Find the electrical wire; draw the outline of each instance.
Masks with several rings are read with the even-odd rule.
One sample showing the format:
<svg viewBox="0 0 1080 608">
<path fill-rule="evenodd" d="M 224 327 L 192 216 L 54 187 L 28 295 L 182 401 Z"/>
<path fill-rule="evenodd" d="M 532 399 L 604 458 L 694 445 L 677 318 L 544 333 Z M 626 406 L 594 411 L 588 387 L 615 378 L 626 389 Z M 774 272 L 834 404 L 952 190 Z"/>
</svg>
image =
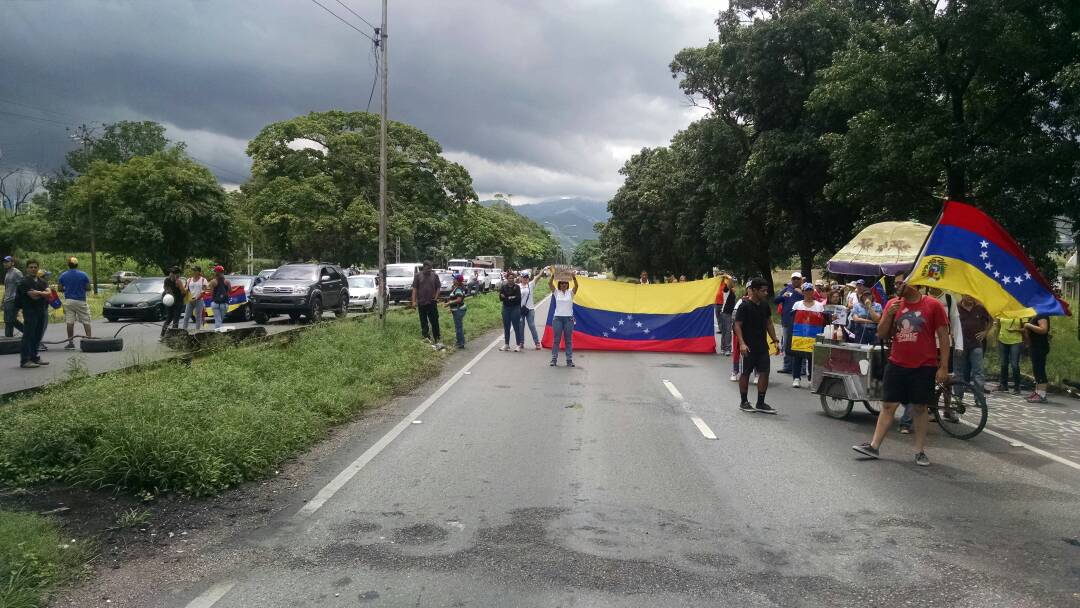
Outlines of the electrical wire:
<svg viewBox="0 0 1080 608">
<path fill-rule="evenodd" d="M 339 20 L 346 25 L 359 33 L 373 42 L 375 42 L 375 39 L 362 30 L 361 30 L 351 23 L 335 13 L 317 0 L 310 0 L 315 4 Z"/>
<path fill-rule="evenodd" d="M 378 32 L 378 28 L 370 22 L 353 10 L 341 0 L 335 0 L 336 2 L 375 31 Z"/>
<path fill-rule="evenodd" d="M 22 107 L 28 109 L 44 114 L 50 114 L 60 118 L 66 119 L 75 122 L 79 122 L 79 119 L 67 114 L 50 110 L 29 104 L 4 98 L 0 98 L 0 102 Z"/>
<path fill-rule="evenodd" d="M 47 124 L 55 125 L 65 127 L 70 127 L 71 124 L 46 118 L 33 116 L 5 110 L 0 110 L 0 114 L 41 122 Z"/>
<path fill-rule="evenodd" d="M 367 105 L 366 112 L 370 112 L 371 106 L 376 85 L 380 76 L 379 57 L 379 47 L 377 44 L 373 46 L 373 52 L 375 60 L 375 71 Z"/>
</svg>

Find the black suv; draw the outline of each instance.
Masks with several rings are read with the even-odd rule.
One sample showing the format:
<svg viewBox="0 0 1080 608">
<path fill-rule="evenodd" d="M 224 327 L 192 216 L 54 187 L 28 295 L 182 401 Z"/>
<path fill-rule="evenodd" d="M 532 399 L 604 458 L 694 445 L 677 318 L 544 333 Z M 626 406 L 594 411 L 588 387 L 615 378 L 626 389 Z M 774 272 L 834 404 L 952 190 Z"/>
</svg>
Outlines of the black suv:
<svg viewBox="0 0 1080 608">
<path fill-rule="evenodd" d="M 280 266 L 267 280 L 254 288 L 251 297 L 251 307 L 256 323 L 265 324 L 270 316 L 279 313 L 287 313 L 292 321 L 297 321 L 302 314 L 315 323 L 319 321 L 324 310 L 334 310 L 338 317 L 346 316 L 349 299 L 347 277 L 337 265 L 324 263 L 292 263 Z"/>
</svg>

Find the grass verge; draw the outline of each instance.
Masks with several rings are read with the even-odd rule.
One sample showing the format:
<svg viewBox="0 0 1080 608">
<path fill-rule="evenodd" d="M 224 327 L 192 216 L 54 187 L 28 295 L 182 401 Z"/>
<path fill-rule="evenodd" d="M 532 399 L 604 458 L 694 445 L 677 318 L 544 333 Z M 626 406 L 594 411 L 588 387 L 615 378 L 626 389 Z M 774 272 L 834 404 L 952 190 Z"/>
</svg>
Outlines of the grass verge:
<svg viewBox="0 0 1080 608">
<path fill-rule="evenodd" d="M 48 519 L 34 514 L 0 511 L 0 606 L 7 608 L 34 608 L 44 605 L 49 590 L 56 585 L 73 580 L 84 573 L 92 549 L 85 543 L 63 537 L 59 528 Z"/>
<path fill-rule="evenodd" d="M 1070 384 L 1075 387 L 1080 386 L 1080 336 L 1078 336 L 1076 315 L 1080 314 L 1079 303 L 1074 300 L 1069 303 L 1074 316 L 1070 317 L 1055 316 L 1050 318 L 1051 337 L 1049 354 L 1047 360 L 1047 376 L 1051 384 L 1056 385 Z M 988 340 L 985 359 L 984 372 L 986 380 L 996 382 L 1000 367 L 999 351 L 996 339 Z M 1028 376 L 1032 375 L 1030 359 L 1027 355 L 1021 357 L 1021 371 Z"/>
<path fill-rule="evenodd" d="M 325 435 L 329 427 L 347 420 L 360 411 L 410 389 L 439 372 L 446 356 L 421 341 L 415 311 L 392 311 L 383 330 L 374 316 L 343 322 L 321 324 L 289 340 L 220 351 L 197 359 L 188 366 L 178 362 L 139 371 L 76 380 L 11 403 L 0 412 L 0 484 L 11 488 L 53 482 L 114 489 L 147 497 L 171 491 L 194 496 L 212 495 L 242 482 L 265 475 L 277 463 L 303 450 Z M 471 298 L 465 321 L 468 339 L 500 325 L 500 305 L 493 294 Z M 452 317 L 444 307 L 440 319 L 443 336 L 453 336 Z"/>
</svg>

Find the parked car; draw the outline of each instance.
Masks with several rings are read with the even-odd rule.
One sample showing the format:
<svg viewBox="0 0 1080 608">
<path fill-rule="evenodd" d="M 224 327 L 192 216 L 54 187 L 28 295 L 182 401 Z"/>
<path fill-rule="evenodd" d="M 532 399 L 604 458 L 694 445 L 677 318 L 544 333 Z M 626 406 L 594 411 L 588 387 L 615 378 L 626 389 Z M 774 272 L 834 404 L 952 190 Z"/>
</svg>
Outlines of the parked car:
<svg viewBox="0 0 1080 608">
<path fill-rule="evenodd" d="M 250 299 L 254 286 L 261 284 L 265 280 L 257 276 L 247 275 L 226 275 L 226 279 L 230 282 L 231 288 L 226 318 L 227 321 L 250 321 L 253 317 Z M 213 312 L 210 306 L 211 298 L 207 297 L 204 313 L 207 318 L 213 319 Z"/>
<path fill-rule="evenodd" d="M 398 302 L 402 300 L 411 300 L 411 296 L 412 286 L 415 275 L 422 268 L 422 264 L 418 263 L 396 263 L 386 265 L 386 276 L 388 295 L 389 301 Z"/>
<path fill-rule="evenodd" d="M 151 278 L 136 278 L 124 286 L 121 291 L 108 299 L 103 306 L 103 315 L 107 321 L 114 322 L 122 318 L 142 319 L 152 321 L 157 321 L 164 318 L 165 310 L 162 302 L 164 289 L 164 277 L 155 277 Z"/>
<path fill-rule="evenodd" d="M 265 280 L 269 278 L 276 272 L 277 268 L 273 268 L 269 269 L 265 269 L 261 271 L 257 274 L 257 277 L 263 280 Z"/>
<path fill-rule="evenodd" d="M 487 271 L 487 274 L 490 279 L 489 288 L 497 290 L 500 289 L 504 281 L 503 274 L 503 270 L 499 268 L 495 268 Z"/>
<path fill-rule="evenodd" d="M 448 270 L 444 270 L 440 269 L 435 271 L 438 275 L 440 280 L 440 288 L 439 297 L 443 298 L 448 297 L 453 288 L 453 277 L 454 273 Z"/>
<path fill-rule="evenodd" d="M 378 304 L 376 284 L 377 284 L 377 276 L 369 274 L 361 274 L 348 277 L 349 303 L 348 308 L 352 310 L 371 311 L 375 309 Z"/>
<path fill-rule="evenodd" d="M 314 322 L 320 321 L 324 310 L 334 310 L 338 317 L 346 316 L 349 303 L 348 284 L 342 270 L 334 264 L 322 263 L 294 263 L 280 266 L 271 277 L 262 283 L 253 287 L 251 298 L 251 310 L 257 324 L 265 324 L 272 313 L 287 313 L 292 321 L 297 321 L 302 315 Z"/>
<path fill-rule="evenodd" d="M 117 271 L 111 277 L 111 283 L 119 286 L 128 284 L 134 280 L 140 278 L 137 273 L 130 271 Z"/>
</svg>

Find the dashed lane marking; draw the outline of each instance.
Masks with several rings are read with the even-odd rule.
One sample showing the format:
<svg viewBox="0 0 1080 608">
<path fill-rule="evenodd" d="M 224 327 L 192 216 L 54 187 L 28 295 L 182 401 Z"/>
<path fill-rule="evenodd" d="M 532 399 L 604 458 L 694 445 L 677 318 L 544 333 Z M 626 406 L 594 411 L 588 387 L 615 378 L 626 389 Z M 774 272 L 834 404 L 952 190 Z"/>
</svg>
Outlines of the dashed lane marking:
<svg viewBox="0 0 1080 608">
<path fill-rule="evenodd" d="M 678 400 L 685 410 L 691 414 L 691 420 L 706 439 L 715 440 L 718 438 L 708 425 L 698 416 L 694 414 L 681 393 L 673 383 L 666 379 L 663 379 L 662 382 L 673 397 Z"/>
<path fill-rule="evenodd" d="M 226 580 L 213 585 L 202 594 L 187 604 L 186 608 L 211 608 L 220 600 L 236 585 L 236 581 L 232 580 Z"/>
</svg>

